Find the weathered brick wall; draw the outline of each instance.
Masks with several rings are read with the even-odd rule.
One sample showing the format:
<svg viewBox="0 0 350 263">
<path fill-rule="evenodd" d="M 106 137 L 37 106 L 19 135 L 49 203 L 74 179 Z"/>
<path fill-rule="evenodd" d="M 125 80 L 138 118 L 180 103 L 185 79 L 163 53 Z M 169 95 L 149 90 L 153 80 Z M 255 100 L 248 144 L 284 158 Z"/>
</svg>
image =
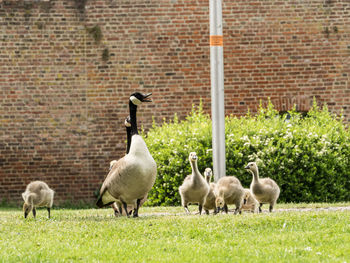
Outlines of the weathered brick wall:
<svg viewBox="0 0 350 263">
<path fill-rule="evenodd" d="M 210 113 L 209 49 L 208 44 L 209 22 L 208 1 L 201 0 L 193 1 L 168 0 L 154 1 L 138 0 L 130 1 L 108 0 L 102 1 L 82 0 L 6 1 L 2 0 L 0 7 L 0 198 L 16 202 L 20 200 L 20 194 L 31 180 L 42 179 L 55 189 L 57 201 L 92 201 L 96 190 L 106 174 L 110 160 L 121 157 L 125 149 L 125 132 L 122 121 L 128 114 L 128 95 L 136 90 L 153 93 L 153 103 L 142 105 L 138 114 L 139 125 L 150 127 L 153 115 L 158 123 L 164 118 L 171 118 L 175 112 L 182 118 L 190 111 L 192 104 L 198 104 L 202 97 L 205 109 Z M 342 109 L 348 121 L 350 117 L 349 99 L 350 49 L 350 3 L 346 0 L 277 1 L 273 0 L 223 2 L 225 70 L 225 98 L 226 114 L 244 115 L 248 109 L 255 111 L 261 99 L 264 103 L 269 96 L 279 110 L 289 109 L 296 103 L 298 110 L 307 110 L 314 95 L 320 103 L 327 102 L 332 112 L 339 113 Z"/>
</svg>

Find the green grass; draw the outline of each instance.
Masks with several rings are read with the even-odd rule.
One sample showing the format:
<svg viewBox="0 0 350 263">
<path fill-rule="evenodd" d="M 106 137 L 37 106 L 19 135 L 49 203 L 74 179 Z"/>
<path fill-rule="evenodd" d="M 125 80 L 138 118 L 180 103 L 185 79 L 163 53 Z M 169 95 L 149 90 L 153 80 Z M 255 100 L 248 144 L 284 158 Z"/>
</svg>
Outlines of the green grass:
<svg viewBox="0 0 350 263">
<path fill-rule="evenodd" d="M 111 209 L 52 209 L 52 219 L 47 219 L 47 210 L 38 208 L 36 220 L 31 216 L 25 220 L 20 208 L 0 208 L 0 262 L 70 262 L 74 261 L 89 262 L 268 262 L 350 262 L 350 211 L 322 211 L 300 212 L 295 211 L 255 214 L 246 213 L 236 216 L 232 214 L 207 215 L 185 215 L 181 207 L 142 207 L 140 211 L 140 218 L 114 218 Z M 350 206 L 349 202 L 337 204 L 295 204 L 279 205 L 275 208 Z M 191 207 L 192 212 L 197 207 Z"/>
</svg>

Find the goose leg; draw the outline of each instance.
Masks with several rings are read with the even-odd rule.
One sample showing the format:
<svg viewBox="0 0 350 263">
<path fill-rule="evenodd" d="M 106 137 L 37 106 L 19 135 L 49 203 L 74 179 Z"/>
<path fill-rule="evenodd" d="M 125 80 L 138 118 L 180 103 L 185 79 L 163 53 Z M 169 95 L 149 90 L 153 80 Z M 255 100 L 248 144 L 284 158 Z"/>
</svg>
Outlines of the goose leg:
<svg viewBox="0 0 350 263">
<path fill-rule="evenodd" d="M 237 206 L 234 212 L 235 215 L 239 213 L 240 214 L 242 214 L 242 210 L 238 207 Z"/>
<path fill-rule="evenodd" d="M 122 205 L 120 204 L 116 205 L 118 206 L 118 210 L 120 215 L 122 216 L 122 210 L 123 212 L 122 207 Z"/>
<path fill-rule="evenodd" d="M 35 206 L 32 211 L 33 213 L 34 218 L 36 218 L 36 211 Z"/>
<path fill-rule="evenodd" d="M 224 206 L 224 210 L 227 215 L 228 213 L 228 207 L 226 203 Z"/>
<path fill-rule="evenodd" d="M 205 209 L 205 212 L 208 216 L 209 214 L 209 210 Z"/>
<path fill-rule="evenodd" d="M 199 205 L 199 213 L 201 216 L 202 209 L 202 205 L 200 203 Z"/>
<path fill-rule="evenodd" d="M 259 208 L 259 213 L 263 212 L 262 211 L 261 207 L 262 207 L 263 204 L 261 202 Z"/>
<path fill-rule="evenodd" d="M 187 205 L 188 204 L 184 205 L 185 212 L 188 214 L 191 212 L 189 210 Z"/>
<path fill-rule="evenodd" d="M 270 205 L 269 208 L 269 212 L 272 212 L 273 209 L 273 205 Z"/>
<path fill-rule="evenodd" d="M 138 212 L 140 205 L 141 199 L 137 199 L 137 204 L 135 209 L 134 210 L 133 217 L 135 217 L 133 218 L 138 217 Z"/>
<path fill-rule="evenodd" d="M 115 201 L 111 206 L 111 207 L 114 211 L 114 214 L 117 218 L 119 215 L 119 211 L 117 205 L 117 204 Z"/>
<path fill-rule="evenodd" d="M 50 207 L 47 207 L 48 214 L 48 218 L 50 218 Z"/>
<path fill-rule="evenodd" d="M 114 210 L 114 215 L 117 217 L 121 216 L 121 212 L 120 214 L 119 210 L 115 209 L 117 210 Z"/>
<path fill-rule="evenodd" d="M 129 217 L 127 206 L 127 204 L 126 203 L 122 201 L 122 202 L 124 209 L 126 212 L 127 217 Z"/>
</svg>

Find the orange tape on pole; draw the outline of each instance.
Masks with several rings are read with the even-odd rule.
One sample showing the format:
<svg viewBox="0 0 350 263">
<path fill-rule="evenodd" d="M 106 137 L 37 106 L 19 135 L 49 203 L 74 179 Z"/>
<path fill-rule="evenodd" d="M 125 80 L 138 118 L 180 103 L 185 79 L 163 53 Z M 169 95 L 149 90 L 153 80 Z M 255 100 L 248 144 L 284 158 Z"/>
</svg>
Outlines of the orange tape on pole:
<svg viewBox="0 0 350 263">
<path fill-rule="evenodd" d="M 223 46 L 223 36 L 221 35 L 210 35 L 210 46 Z"/>
</svg>

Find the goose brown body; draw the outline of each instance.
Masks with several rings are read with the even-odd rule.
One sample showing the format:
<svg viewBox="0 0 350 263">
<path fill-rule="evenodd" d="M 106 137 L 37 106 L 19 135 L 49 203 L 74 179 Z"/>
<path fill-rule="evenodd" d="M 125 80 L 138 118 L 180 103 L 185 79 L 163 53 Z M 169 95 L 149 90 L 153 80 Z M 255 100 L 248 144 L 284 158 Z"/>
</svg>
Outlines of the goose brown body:
<svg viewBox="0 0 350 263">
<path fill-rule="evenodd" d="M 259 203 L 254 197 L 250 190 L 251 189 L 245 188 L 244 191 L 245 191 L 244 198 L 244 203 L 242 207 L 242 211 L 243 210 L 249 211 L 253 213 L 257 213 L 259 212 L 258 207 L 259 209 Z"/>
<path fill-rule="evenodd" d="M 22 197 L 24 201 L 23 209 L 24 213 L 24 217 L 26 218 L 30 212 L 33 212 L 33 216 L 36 217 L 36 207 L 47 207 L 48 212 L 48 216 L 50 219 L 50 210 L 53 204 L 54 192 L 45 182 L 41 181 L 33 181 L 27 185 L 25 192 L 22 193 Z"/>
<path fill-rule="evenodd" d="M 204 203 L 207 196 L 209 192 L 210 187 L 206 181 L 202 176 L 198 170 L 197 163 L 198 158 L 195 152 L 191 152 L 189 155 L 189 159 L 192 169 L 192 174 L 187 176 L 182 184 L 179 188 L 179 192 L 181 197 L 182 205 L 187 213 L 189 213 L 188 204 L 192 203 L 197 203 L 199 206 L 199 213 L 201 214 Z"/>
<path fill-rule="evenodd" d="M 212 172 L 211 168 L 206 168 L 204 172 L 204 176 L 209 186 L 210 187 L 209 192 L 205 200 L 203 207 L 207 215 L 208 213 L 209 215 L 209 210 L 214 210 L 214 213 L 216 213 L 216 209 L 215 202 L 216 197 L 214 193 L 214 191 L 216 184 L 212 182 L 211 181 L 212 176 Z"/>
<path fill-rule="evenodd" d="M 275 205 L 280 194 L 280 189 L 276 182 L 273 179 L 269 178 L 259 178 L 259 173 L 257 164 L 254 162 L 250 162 L 245 168 L 252 173 L 253 177 L 250 187 L 251 192 L 260 205 L 259 208 L 260 213 L 262 205 L 266 203 L 270 205 L 269 207 L 269 211 L 272 212 L 274 205 Z"/>
<path fill-rule="evenodd" d="M 224 210 L 227 214 L 228 210 L 228 205 L 233 204 L 236 206 L 235 213 L 236 214 L 240 212 L 243 204 L 244 192 L 244 190 L 240 182 L 236 177 L 232 176 L 226 176 L 221 178 L 220 178 L 216 184 L 215 190 L 217 213 L 221 210 Z"/>
</svg>

